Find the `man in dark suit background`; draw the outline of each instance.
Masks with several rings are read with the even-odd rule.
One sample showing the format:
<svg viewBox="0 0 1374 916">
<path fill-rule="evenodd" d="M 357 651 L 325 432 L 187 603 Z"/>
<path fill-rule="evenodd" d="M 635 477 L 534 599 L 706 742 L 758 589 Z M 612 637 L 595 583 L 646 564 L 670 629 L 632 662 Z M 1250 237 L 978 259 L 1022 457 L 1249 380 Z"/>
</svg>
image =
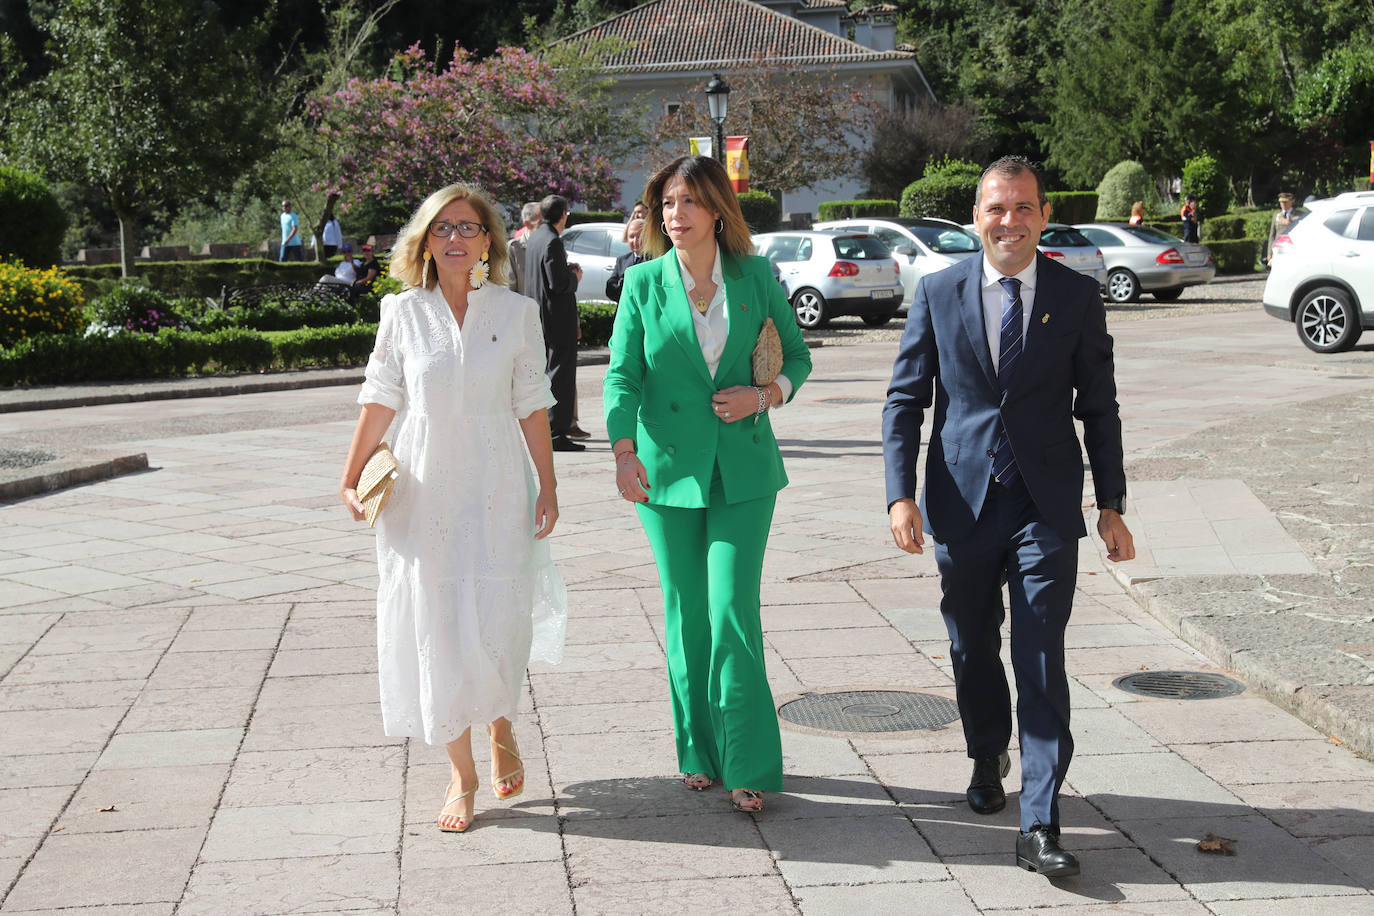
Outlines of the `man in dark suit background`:
<svg viewBox="0 0 1374 916">
<path fill-rule="evenodd" d="M 1078 874 L 1078 860 L 1060 846 L 1058 798 L 1073 751 L 1063 644 L 1077 576 L 1077 540 L 1087 534 L 1082 515 L 1083 465 L 1074 419 L 1081 419 L 1099 512 L 1097 527 L 1113 562 L 1134 558 L 1133 540 L 1124 520 L 1126 484 L 1110 335 L 1096 282 L 1036 252 L 1049 215 L 1042 178 L 1034 165 L 1019 156 L 993 162 L 980 179 L 974 214 L 984 254 L 922 279 L 908 316 L 883 413 L 884 458 L 891 531 L 898 546 L 910 553 L 924 553 L 923 528 L 932 534 L 942 586 L 941 610 L 950 637 L 956 689 L 969 757 L 975 761 L 967 797 L 972 810 L 988 815 L 1006 806 L 1001 780 L 1010 771 L 1011 697 L 999 654 L 1004 610 L 1001 585 L 1008 587 L 1022 780 L 1017 864 L 1050 877 Z M 933 404 L 921 506 L 914 500 L 923 416 Z"/>
<path fill-rule="evenodd" d="M 549 195 L 539 203 L 543 222 L 527 236 L 525 271 L 526 294 L 539 303 L 547 354 L 547 369 L 556 403 L 549 415 L 554 451 L 583 451 L 586 446 L 568 437 L 574 426 L 577 342 L 580 337 L 576 293 L 581 276 L 581 269 L 569 263 L 560 236 L 566 225 L 569 209 L 567 200 L 557 195 Z"/>
<path fill-rule="evenodd" d="M 618 257 L 606 284 L 605 291 L 607 298 L 618 304 L 622 292 L 625 272 L 632 266 L 645 260 L 642 254 L 641 237 L 645 222 L 643 218 L 633 218 L 627 223 L 623 238 L 629 245 L 631 250 L 625 254 Z"/>
</svg>

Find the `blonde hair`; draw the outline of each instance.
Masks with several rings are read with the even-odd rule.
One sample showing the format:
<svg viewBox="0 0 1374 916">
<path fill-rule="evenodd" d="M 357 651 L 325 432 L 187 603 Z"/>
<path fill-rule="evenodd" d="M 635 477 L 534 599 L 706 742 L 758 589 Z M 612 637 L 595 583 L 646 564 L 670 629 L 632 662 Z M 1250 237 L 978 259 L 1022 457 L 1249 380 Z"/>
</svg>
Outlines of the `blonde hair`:
<svg viewBox="0 0 1374 916">
<path fill-rule="evenodd" d="M 665 254 L 673 245 L 663 230 L 662 205 L 664 190 L 672 178 L 681 176 L 701 205 L 718 213 L 721 227 L 715 238 L 723 252 L 737 256 L 751 255 L 754 250 L 748 227 L 724 166 L 709 157 L 697 156 L 684 156 L 673 161 L 652 176 L 646 186 L 643 201 L 650 214 L 645 221 L 641 242 L 642 248 L 656 257 Z"/>
<path fill-rule="evenodd" d="M 1142 217 L 1146 216 L 1146 208 L 1143 201 L 1138 201 L 1132 204 L 1132 215 L 1138 215 Z"/>
<path fill-rule="evenodd" d="M 423 257 L 429 226 L 448 205 L 458 200 L 465 200 L 475 209 L 480 222 L 489 234 L 490 243 L 488 255 L 489 281 L 509 286 L 508 260 L 509 256 L 503 221 L 494 206 L 476 187 L 463 183 L 455 183 L 434 192 L 424 200 L 400 232 L 393 247 L 389 273 L 408 287 L 420 287 L 425 274 Z M 425 288 L 432 288 L 438 283 L 437 270 L 429 270 Z"/>
</svg>

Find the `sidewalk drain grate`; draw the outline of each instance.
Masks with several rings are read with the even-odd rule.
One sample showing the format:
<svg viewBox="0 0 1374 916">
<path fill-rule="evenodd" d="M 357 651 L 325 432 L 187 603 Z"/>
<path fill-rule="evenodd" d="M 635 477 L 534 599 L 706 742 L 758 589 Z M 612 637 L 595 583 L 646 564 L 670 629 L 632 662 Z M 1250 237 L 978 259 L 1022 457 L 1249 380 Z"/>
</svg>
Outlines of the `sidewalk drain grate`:
<svg viewBox="0 0 1374 916">
<path fill-rule="evenodd" d="M 958 706 L 953 700 L 937 695 L 895 690 L 853 690 L 828 693 L 811 693 L 784 704 L 778 711 L 783 720 L 805 728 L 829 732 L 877 733 L 936 729 L 959 719 Z"/>
<path fill-rule="evenodd" d="M 1243 683 L 1223 675 L 1200 672 L 1174 671 L 1151 671 L 1120 676 L 1112 682 L 1113 686 L 1128 693 L 1157 698 L 1196 700 L 1220 698 L 1238 695 L 1246 689 Z"/>
<path fill-rule="evenodd" d="M 22 469 L 32 467 L 55 460 L 57 455 L 44 451 L 32 449 L 18 449 L 0 448 L 0 468 Z"/>
<path fill-rule="evenodd" d="M 838 396 L 818 399 L 820 403 L 831 404 L 843 404 L 847 405 L 860 404 L 878 404 L 885 403 L 885 399 L 876 397 Z"/>
</svg>

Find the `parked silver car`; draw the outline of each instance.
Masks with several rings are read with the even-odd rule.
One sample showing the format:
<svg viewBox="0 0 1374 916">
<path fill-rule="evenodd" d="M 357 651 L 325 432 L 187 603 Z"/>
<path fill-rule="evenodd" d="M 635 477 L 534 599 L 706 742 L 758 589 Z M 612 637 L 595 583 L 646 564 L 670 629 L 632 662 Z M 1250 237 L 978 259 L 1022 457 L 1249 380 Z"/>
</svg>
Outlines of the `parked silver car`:
<svg viewBox="0 0 1374 916">
<path fill-rule="evenodd" d="M 1042 233 L 1039 249 L 1042 253 L 1077 271 L 1096 280 L 1100 288 L 1105 288 L 1107 274 L 1103 255 L 1098 246 L 1073 227 L 1063 224 L 1049 223 Z"/>
<path fill-rule="evenodd" d="M 1374 192 L 1350 192 L 1333 198 L 1308 202 L 1309 215 L 1275 240 L 1270 261 L 1270 273 L 1263 292 L 1263 307 L 1268 314 L 1295 323 L 1302 343 L 1317 353 L 1341 352 L 1354 346 L 1365 329 L 1374 328 Z"/>
<path fill-rule="evenodd" d="M 605 287 L 617 259 L 630 251 L 629 245 L 621 239 L 626 225 L 621 223 L 595 222 L 579 224 L 565 229 L 561 236 L 569 262 L 578 264 L 583 272 L 577 290 L 577 300 L 582 301 L 607 301 Z"/>
<path fill-rule="evenodd" d="M 753 237 L 757 252 L 775 265 L 782 285 L 793 307 L 798 325 L 807 329 L 821 327 L 836 315 L 859 315 L 868 326 L 880 326 L 888 322 L 900 307 L 903 295 L 898 264 L 889 250 L 874 236 L 863 233 L 812 230 L 769 233 Z"/>
<path fill-rule="evenodd" d="M 938 218 L 899 218 L 875 219 L 853 218 L 815 223 L 814 229 L 870 233 L 877 237 L 895 256 L 900 267 L 903 290 L 902 307 L 909 307 L 921 278 L 955 264 L 964 259 L 977 254 L 981 249 L 979 238 L 956 223 Z"/>
<path fill-rule="evenodd" d="M 1113 223 L 1090 223 L 1074 227 L 1101 250 L 1107 272 L 1106 287 L 1107 297 L 1111 302 L 1122 303 L 1137 300 L 1142 292 L 1149 292 L 1159 301 L 1173 301 L 1179 298 L 1185 287 L 1206 284 L 1214 278 L 1216 270 L 1210 251 L 1204 245 L 1188 243 L 1152 227 Z"/>
</svg>

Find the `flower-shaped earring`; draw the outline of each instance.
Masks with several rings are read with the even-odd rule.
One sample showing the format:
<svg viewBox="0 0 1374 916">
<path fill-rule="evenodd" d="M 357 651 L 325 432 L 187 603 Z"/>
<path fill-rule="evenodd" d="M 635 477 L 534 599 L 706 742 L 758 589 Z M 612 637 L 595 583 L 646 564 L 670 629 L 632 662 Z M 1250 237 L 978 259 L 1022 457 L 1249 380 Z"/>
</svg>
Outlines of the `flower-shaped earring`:
<svg viewBox="0 0 1374 916">
<path fill-rule="evenodd" d="M 470 269 L 469 278 L 469 282 L 472 289 L 480 289 L 486 282 L 489 276 L 488 253 L 484 251 L 481 256 L 481 259 Z"/>
</svg>

